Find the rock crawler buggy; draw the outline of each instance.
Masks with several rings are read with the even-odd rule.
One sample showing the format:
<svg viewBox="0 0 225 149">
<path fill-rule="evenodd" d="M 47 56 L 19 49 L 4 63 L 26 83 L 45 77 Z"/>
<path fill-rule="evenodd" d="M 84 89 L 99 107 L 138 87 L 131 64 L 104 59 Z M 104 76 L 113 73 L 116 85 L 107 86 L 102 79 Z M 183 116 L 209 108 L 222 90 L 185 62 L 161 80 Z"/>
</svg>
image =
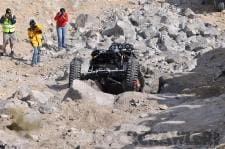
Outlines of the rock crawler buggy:
<svg viewBox="0 0 225 149">
<path fill-rule="evenodd" d="M 69 87 L 71 87 L 74 79 L 87 80 L 89 79 L 97 81 L 102 86 L 103 91 L 110 92 L 118 92 L 117 89 L 121 91 L 142 91 L 144 85 L 144 81 L 141 71 L 140 73 L 139 63 L 137 58 L 134 53 L 133 45 L 125 43 L 126 44 L 114 43 L 106 50 L 94 50 L 91 54 L 92 58 L 89 67 L 88 72 L 81 73 L 81 66 L 82 62 L 81 59 L 75 57 L 70 64 L 69 83 Z"/>
</svg>

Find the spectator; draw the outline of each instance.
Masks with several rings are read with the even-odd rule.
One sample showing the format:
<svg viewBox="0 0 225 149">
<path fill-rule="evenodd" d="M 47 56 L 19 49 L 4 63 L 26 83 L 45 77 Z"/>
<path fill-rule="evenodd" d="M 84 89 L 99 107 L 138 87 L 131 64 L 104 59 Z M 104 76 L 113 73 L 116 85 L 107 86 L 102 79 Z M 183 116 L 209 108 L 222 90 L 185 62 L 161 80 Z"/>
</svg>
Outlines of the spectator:
<svg viewBox="0 0 225 149">
<path fill-rule="evenodd" d="M 14 54 L 13 45 L 14 47 L 15 39 L 15 29 L 16 19 L 15 15 L 12 15 L 11 10 L 12 9 L 8 8 L 7 7 L 5 15 L 2 16 L 0 20 L 1 25 L 2 23 L 3 39 L 3 49 L 2 47 L 3 51 L 0 54 L 2 57 L 5 53 L 6 55 L 6 46 L 7 46 L 9 42 L 10 44 L 11 51 L 10 56 L 13 56 Z"/>
<path fill-rule="evenodd" d="M 28 28 L 28 36 L 34 49 L 32 60 L 32 66 L 35 66 L 40 63 L 40 59 L 41 49 L 43 42 L 42 44 L 43 36 L 42 34 L 43 30 L 43 26 L 41 25 L 37 25 L 35 21 L 36 20 L 31 20 L 30 23 L 30 28 Z"/>
<path fill-rule="evenodd" d="M 68 20 L 68 15 L 65 10 L 64 8 L 61 8 L 59 12 L 56 15 L 54 19 L 56 21 L 56 25 L 58 40 L 58 47 L 61 48 L 66 48 L 66 27 Z"/>
</svg>

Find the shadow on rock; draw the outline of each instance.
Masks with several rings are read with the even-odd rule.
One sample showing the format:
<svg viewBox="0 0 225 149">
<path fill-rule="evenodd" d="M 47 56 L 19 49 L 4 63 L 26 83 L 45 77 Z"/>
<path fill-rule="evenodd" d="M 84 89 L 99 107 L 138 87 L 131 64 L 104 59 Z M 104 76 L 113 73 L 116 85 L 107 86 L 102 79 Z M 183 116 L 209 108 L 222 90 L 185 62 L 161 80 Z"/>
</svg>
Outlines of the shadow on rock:
<svg viewBox="0 0 225 149">
<path fill-rule="evenodd" d="M 213 0 L 166 0 L 167 3 L 174 5 L 181 8 L 189 8 L 191 9 L 197 14 L 209 13 L 216 12 L 216 11 L 214 7 Z"/>
<path fill-rule="evenodd" d="M 52 86 L 48 85 L 47 84 L 48 88 L 49 88 L 56 91 L 60 91 L 64 90 L 68 88 L 68 84 L 58 84 L 60 85 L 56 84 L 58 85 L 50 85 Z"/>
<path fill-rule="evenodd" d="M 215 49 L 203 54 L 199 56 L 198 55 L 197 65 L 195 69 L 190 72 L 186 73 L 176 74 L 173 76 L 169 78 L 164 78 L 163 81 L 163 85 L 161 88 L 161 93 L 166 93 L 168 92 L 173 93 L 190 94 L 194 94 L 198 97 L 203 98 L 218 96 L 224 93 L 225 91 L 225 49 L 221 48 L 217 49 Z"/>
<path fill-rule="evenodd" d="M 132 140 L 131 144 L 124 145 L 124 148 L 150 147 L 155 146 L 170 146 L 185 147 L 185 146 L 193 148 L 211 148 L 216 146 L 219 144 L 224 143 L 224 122 L 225 109 L 224 111 L 225 101 L 224 102 L 225 93 L 225 48 L 219 48 L 210 51 L 198 56 L 196 68 L 191 72 L 183 74 L 177 74 L 173 77 L 164 80 L 165 83 L 161 91 L 166 92 L 179 93 L 194 94 L 191 100 L 187 100 L 180 104 L 163 111 L 157 114 L 150 114 L 145 118 L 139 121 L 137 125 L 150 128 L 150 131 L 139 132 L 136 130 L 127 131 L 127 136 L 131 136 Z M 160 100 L 166 101 L 167 97 L 163 97 Z"/>
<path fill-rule="evenodd" d="M 78 92 L 80 91 L 75 90 L 71 88 L 70 88 L 66 94 L 63 99 L 63 101 L 67 100 L 69 98 L 74 100 L 78 100 L 83 98 L 82 97 L 80 93 Z"/>
<path fill-rule="evenodd" d="M 130 149 L 138 147 L 159 147 L 159 148 L 163 146 L 177 146 L 173 148 L 179 148 L 179 144 L 181 148 L 186 148 L 190 147 L 197 148 L 202 148 L 214 146 L 219 144 L 220 137 L 220 134 L 216 132 L 207 131 L 201 132 L 202 131 L 197 131 L 195 132 L 178 132 L 176 137 L 172 137 L 172 134 L 168 135 L 171 138 L 167 138 L 158 140 L 157 138 L 155 139 L 144 139 L 149 135 L 153 135 L 151 132 L 140 135 L 134 134 L 135 137 L 136 135 L 136 141 L 132 144 L 127 145 L 121 148 L 124 149 Z M 161 135 L 165 135 L 165 133 L 161 133 Z"/>
<path fill-rule="evenodd" d="M 149 115 L 149 117 L 139 122 L 138 125 L 148 127 L 152 130 L 143 132 L 136 132 L 136 130 L 128 132 L 127 133 L 128 136 L 132 136 L 133 140 L 130 144 L 124 146 L 123 148 L 149 147 L 156 146 L 167 146 L 174 145 L 180 147 L 188 146 L 193 148 L 197 148 L 201 147 L 205 148 L 217 146 L 218 144 L 223 143 L 224 131 L 224 118 L 225 111 L 223 107 L 225 105 L 225 101 L 223 100 L 225 95 L 224 94 L 218 97 L 194 101 L 171 108 L 163 112 L 156 114 Z"/>
</svg>

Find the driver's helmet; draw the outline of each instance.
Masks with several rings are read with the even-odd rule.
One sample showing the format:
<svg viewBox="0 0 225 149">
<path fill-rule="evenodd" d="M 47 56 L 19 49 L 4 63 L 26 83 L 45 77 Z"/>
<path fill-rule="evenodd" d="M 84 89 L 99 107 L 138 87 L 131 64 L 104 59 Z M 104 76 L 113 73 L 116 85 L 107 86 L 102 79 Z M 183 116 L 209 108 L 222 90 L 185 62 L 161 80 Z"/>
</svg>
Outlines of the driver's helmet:
<svg viewBox="0 0 225 149">
<path fill-rule="evenodd" d="M 133 45 L 126 43 L 125 42 L 124 47 L 125 49 L 129 50 L 133 49 Z"/>
<path fill-rule="evenodd" d="M 110 50 L 114 52 L 119 52 L 119 48 L 117 43 L 112 43 L 109 49 Z"/>
<path fill-rule="evenodd" d="M 118 49 L 120 50 L 124 49 L 124 48 L 123 44 L 118 44 Z"/>
</svg>

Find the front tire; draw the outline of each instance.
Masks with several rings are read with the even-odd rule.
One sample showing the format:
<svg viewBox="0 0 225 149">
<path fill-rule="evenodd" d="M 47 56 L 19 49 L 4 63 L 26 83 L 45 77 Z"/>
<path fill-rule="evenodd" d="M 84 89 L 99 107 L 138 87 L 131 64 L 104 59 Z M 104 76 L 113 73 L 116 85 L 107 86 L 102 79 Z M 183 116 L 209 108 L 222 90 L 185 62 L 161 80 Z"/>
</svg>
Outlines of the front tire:
<svg viewBox="0 0 225 149">
<path fill-rule="evenodd" d="M 72 87 L 74 79 L 75 80 L 76 79 L 80 79 L 81 75 L 81 60 L 77 59 L 73 59 L 70 64 L 69 80 L 69 88 Z"/>
<path fill-rule="evenodd" d="M 125 85 L 124 90 L 127 91 L 141 91 L 142 83 L 142 82 L 139 78 L 140 74 L 139 73 L 139 65 L 138 61 L 134 58 L 131 57 L 129 61 L 128 60 L 128 65 L 126 75 Z"/>
</svg>

